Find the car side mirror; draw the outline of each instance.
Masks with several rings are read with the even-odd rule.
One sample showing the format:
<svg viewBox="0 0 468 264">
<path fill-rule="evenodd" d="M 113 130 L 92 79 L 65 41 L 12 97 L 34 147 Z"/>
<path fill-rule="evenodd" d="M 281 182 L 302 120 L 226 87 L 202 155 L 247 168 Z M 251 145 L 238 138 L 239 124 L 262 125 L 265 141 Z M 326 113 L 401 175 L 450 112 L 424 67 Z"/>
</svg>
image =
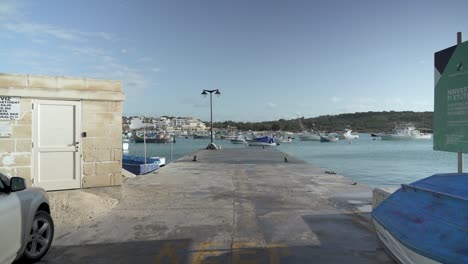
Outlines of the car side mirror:
<svg viewBox="0 0 468 264">
<path fill-rule="evenodd" d="M 10 191 L 13 192 L 21 191 L 26 189 L 26 184 L 24 179 L 20 177 L 12 177 L 10 180 Z"/>
</svg>

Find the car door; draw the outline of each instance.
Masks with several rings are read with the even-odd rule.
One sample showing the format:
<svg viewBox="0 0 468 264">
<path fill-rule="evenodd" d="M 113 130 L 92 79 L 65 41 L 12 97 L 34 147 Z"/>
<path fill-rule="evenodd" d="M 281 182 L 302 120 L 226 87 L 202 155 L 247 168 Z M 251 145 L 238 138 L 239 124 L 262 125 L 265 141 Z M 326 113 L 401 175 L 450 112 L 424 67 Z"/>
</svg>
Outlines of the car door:
<svg viewBox="0 0 468 264">
<path fill-rule="evenodd" d="M 16 193 L 8 193 L 6 183 L 1 180 L 6 178 L 0 176 L 0 248 L 0 264 L 8 264 L 14 261 L 21 246 L 21 212 L 20 201 Z"/>
</svg>

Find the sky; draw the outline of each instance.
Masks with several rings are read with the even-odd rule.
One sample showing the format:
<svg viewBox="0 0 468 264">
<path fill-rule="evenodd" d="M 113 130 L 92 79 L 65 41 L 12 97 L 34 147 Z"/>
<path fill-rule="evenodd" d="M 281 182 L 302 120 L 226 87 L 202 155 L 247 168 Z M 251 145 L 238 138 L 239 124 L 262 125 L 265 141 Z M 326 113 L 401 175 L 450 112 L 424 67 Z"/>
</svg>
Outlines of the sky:
<svg viewBox="0 0 468 264">
<path fill-rule="evenodd" d="M 192 116 L 207 121 L 210 117 L 209 98 L 201 95 L 202 89 L 219 89 L 222 95 L 213 97 L 213 121 L 260 121 L 368 111 L 433 111 L 434 52 L 456 44 L 456 32 L 462 31 L 468 39 L 468 1 L 400 0 L 385 1 L 365 0 L 234 0 L 230 1 L 218 0 L 135 0 L 131 1 L 113 0 L 53 0 L 29 1 L 0 0 L 0 73 L 7 73 L 68 76 L 122 80 L 126 98 L 123 109 L 124 115 L 170 116 Z"/>
</svg>

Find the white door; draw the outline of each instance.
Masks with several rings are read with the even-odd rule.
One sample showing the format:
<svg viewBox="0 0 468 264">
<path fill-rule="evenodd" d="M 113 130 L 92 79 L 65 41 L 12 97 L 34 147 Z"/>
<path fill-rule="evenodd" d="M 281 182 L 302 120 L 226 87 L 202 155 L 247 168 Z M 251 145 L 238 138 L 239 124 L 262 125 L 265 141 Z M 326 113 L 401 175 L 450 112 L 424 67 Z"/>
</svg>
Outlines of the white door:
<svg viewBox="0 0 468 264">
<path fill-rule="evenodd" d="M 81 114 L 81 102 L 71 101 L 34 100 L 33 105 L 33 137 L 34 181 L 33 185 L 41 187 L 47 190 L 54 190 L 73 189 L 80 188 L 81 184 L 81 152 L 80 148 Z"/>
<path fill-rule="evenodd" d="M 16 258 L 17 254 L 21 247 L 21 208 L 19 199 L 15 193 L 7 193 L 4 188 L 5 187 L 0 180 L 0 224 L 1 228 L 0 243 L 0 264 L 7 264 L 12 262 Z"/>
</svg>

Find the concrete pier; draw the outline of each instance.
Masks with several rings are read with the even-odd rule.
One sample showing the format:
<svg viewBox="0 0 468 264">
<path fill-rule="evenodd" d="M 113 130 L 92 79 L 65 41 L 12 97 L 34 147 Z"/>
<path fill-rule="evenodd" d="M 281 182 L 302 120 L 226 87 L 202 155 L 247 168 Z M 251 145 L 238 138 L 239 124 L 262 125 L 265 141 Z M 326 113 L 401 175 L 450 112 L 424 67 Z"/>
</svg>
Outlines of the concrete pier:
<svg viewBox="0 0 468 264">
<path fill-rule="evenodd" d="M 102 214 L 91 215 L 81 222 L 59 222 L 53 247 L 41 263 L 295 263 L 393 263 L 379 244 L 368 215 L 371 205 L 371 190 L 344 177 L 327 173 L 302 161 L 270 148 L 250 148 L 244 149 L 202 150 L 169 165 L 153 174 L 128 179 L 119 187 L 100 188 L 72 191 L 78 204 L 83 193 L 113 201 Z M 57 199 L 64 193 L 51 193 L 51 199 Z"/>
</svg>

